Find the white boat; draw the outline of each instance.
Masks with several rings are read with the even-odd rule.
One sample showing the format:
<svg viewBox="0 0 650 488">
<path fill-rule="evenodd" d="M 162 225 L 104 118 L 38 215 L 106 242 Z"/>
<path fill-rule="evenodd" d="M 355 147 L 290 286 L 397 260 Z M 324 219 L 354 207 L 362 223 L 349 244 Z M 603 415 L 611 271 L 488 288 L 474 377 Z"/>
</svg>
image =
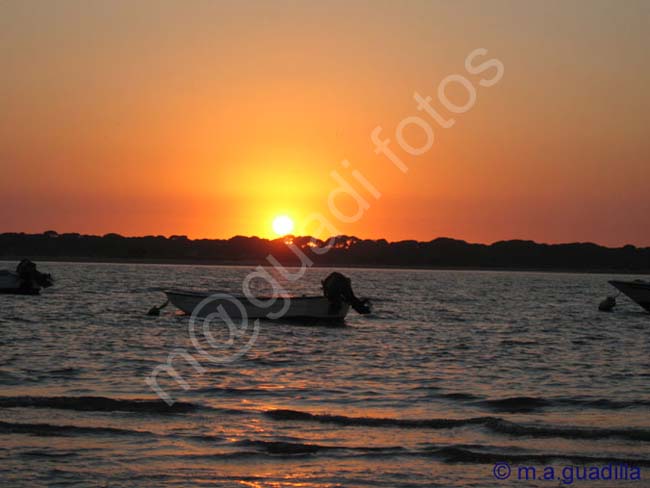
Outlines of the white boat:
<svg viewBox="0 0 650 488">
<path fill-rule="evenodd" d="M 21 293 L 21 281 L 19 277 L 16 273 L 11 272 L 7 270 L 0 270 L 0 293 Z"/>
<path fill-rule="evenodd" d="M 649 312 L 650 312 L 650 282 L 641 280 L 631 281 L 620 281 L 615 280 L 608 282 L 613 286 L 619 290 L 628 297 Z"/>
<path fill-rule="evenodd" d="M 0 293 L 5 294 L 38 295 L 42 288 L 52 286 L 53 282 L 51 275 L 42 273 L 36 270 L 36 265 L 28 260 L 22 260 L 18 266 L 16 272 L 5 270 L 0 270 Z"/>
<path fill-rule="evenodd" d="M 369 300 L 359 300 L 352 291 L 350 280 L 339 273 L 332 273 L 322 281 L 324 296 L 298 296 L 276 297 L 275 301 L 268 297 L 255 297 L 235 296 L 224 293 L 206 293 L 178 290 L 170 290 L 165 292 L 170 302 L 186 314 L 201 317 L 215 314 L 235 320 L 245 317 L 251 319 L 287 320 L 294 319 L 343 320 L 351 307 L 361 314 L 370 313 Z"/>
<path fill-rule="evenodd" d="M 270 297 L 256 297 L 259 302 L 255 303 L 243 296 L 234 296 L 224 293 L 201 293 L 178 290 L 171 290 L 165 292 L 170 302 L 186 314 L 201 317 L 205 317 L 212 314 L 222 314 L 234 320 L 239 320 L 243 317 L 250 319 L 309 319 L 340 320 L 344 319 L 350 309 L 350 304 L 346 302 L 332 304 L 326 296 L 307 296 L 279 297 L 269 307 L 259 306 L 261 302 L 270 301 Z"/>
</svg>

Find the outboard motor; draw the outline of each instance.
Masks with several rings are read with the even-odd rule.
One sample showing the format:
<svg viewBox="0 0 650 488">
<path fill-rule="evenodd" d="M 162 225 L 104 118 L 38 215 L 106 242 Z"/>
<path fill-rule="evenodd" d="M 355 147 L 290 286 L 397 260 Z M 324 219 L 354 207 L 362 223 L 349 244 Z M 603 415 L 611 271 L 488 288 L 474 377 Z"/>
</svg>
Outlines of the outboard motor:
<svg viewBox="0 0 650 488">
<path fill-rule="evenodd" d="M 360 300 L 355 296 L 351 286 L 351 279 L 338 272 L 333 272 L 321 281 L 324 294 L 329 300 L 333 307 L 339 308 L 341 304 L 344 301 L 350 304 L 354 310 L 361 314 L 368 314 L 371 312 L 369 299 Z"/>
<path fill-rule="evenodd" d="M 53 279 L 50 274 L 42 273 L 37 270 L 35 263 L 27 259 L 23 259 L 17 266 L 16 271 L 21 281 L 21 287 L 26 288 L 39 288 L 41 287 L 46 288 L 53 285 Z"/>
</svg>

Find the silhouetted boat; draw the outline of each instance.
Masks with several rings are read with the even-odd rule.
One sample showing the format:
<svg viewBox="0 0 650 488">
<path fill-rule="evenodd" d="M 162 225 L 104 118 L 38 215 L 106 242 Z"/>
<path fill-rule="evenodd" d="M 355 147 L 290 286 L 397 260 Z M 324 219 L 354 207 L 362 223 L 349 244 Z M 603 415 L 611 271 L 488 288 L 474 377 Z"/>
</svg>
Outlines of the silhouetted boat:
<svg viewBox="0 0 650 488">
<path fill-rule="evenodd" d="M 370 304 L 368 300 L 361 300 L 356 297 L 352 290 L 350 279 L 339 273 L 333 272 L 322 283 L 324 296 L 297 296 L 279 297 L 274 301 L 267 297 L 256 297 L 250 299 L 244 296 L 234 296 L 223 293 L 202 293 L 189 291 L 173 290 L 165 292 L 170 302 L 183 312 L 201 317 L 216 314 L 222 318 L 228 317 L 234 320 L 240 319 L 245 316 L 250 319 L 264 318 L 273 320 L 300 319 L 343 320 L 351 307 L 361 314 L 370 314 Z"/>
<path fill-rule="evenodd" d="M 0 293 L 7 294 L 34 295 L 40 294 L 40 289 L 52 286 L 53 280 L 50 274 L 42 273 L 36 270 L 36 265 L 32 262 L 28 260 L 22 260 L 17 267 L 16 272 L 12 272 L 7 270 L 0 270 Z"/>
<path fill-rule="evenodd" d="M 232 296 L 221 293 L 203 293 L 175 290 L 165 292 L 171 303 L 187 314 L 194 314 L 199 317 L 205 317 L 212 314 L 222 314 L 233 320 L 240 320 L 244 315 L 249 319 L 310 319 L 343 320 L 349 311 L 350 304 L 346 302 L 332 304 L 326 296 L 300 296 L 284 298 L 278 298 L 270 307 L 262 307 L 243 296 Z M 258 297 L 260 301 L 269 300 L 269 297 Z"/>
<path fill-rule="evenodd" d="M 628 297 L 649 312 L 650 312 L 650 282 L 640 280 L 632 281 L 620 281 L 615 280 L 608 282 L 613 286 L 619 290 Z"/>
</svg>

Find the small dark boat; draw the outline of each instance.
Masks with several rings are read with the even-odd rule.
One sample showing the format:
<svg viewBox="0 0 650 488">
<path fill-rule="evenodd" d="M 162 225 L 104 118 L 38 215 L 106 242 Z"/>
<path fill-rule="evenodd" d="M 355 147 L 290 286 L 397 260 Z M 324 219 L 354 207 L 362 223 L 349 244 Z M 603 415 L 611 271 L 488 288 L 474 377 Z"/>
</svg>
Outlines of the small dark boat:
<svg viewBox="0 0 650 488">
<path fill-rule="evenodd" d="M 613 286 L 619 290 L 647 311 L 650 312 L 650 282 L 641 280 L 631 281 L 620 281 L 614 280 L 609 282 Z"/>
<path fill-rule="evenodd" d="M 53 279 L 50 274 L 42 273 L 37 270 L 35 264 L 29 260 L 23 259 L 18 265 L 15 272 L 4 270 L 0 270 L 0 293 L 5 294 L 35 295 L 39 294 L 42 288 L 46 288 L 53 285 Z"/>
</svg>

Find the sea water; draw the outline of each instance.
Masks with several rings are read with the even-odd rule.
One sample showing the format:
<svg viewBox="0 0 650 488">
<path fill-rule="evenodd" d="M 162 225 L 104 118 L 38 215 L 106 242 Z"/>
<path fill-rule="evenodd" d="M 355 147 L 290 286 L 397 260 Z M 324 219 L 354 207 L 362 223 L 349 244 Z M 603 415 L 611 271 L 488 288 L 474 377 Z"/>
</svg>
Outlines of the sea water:
<svg viewBox="0 0 650 488">
<path fill-rule="evenodd" d="M 197 322 L 167 306 L 157 318 L 145 315 L 148 309 L 165 301 L 160 289 L 180 288 L 241 293 L 243 281 L 253 268 L 157 265 L 40 263 L 40 269 L 56 276 L 56 286 L 35 297 L 0 296 L 0 485 L 10 487 L 66 486 L 147 487 L 359 487 L 650 486 L 650 315 L 621 296 L 615 313 L 597 312 L 598 302 L 612 291 L 606 283 L 614 275 L 589 274 L 359 269 L 339 270 L 351 277 L 357 295 L 372 298 L 374 312 L 362 317 L 351 311 L 344 326 L 263 322 L 249 325 L 245 342 L 222 321 Z M 320 282 L 331 270 L 314 268 L 296 283 L 276 275 L 285 291 L 300 294 L 320 294 Z M 169 396 L 171 406 L 160 399 L 152 384 Z"/>
</svg>

